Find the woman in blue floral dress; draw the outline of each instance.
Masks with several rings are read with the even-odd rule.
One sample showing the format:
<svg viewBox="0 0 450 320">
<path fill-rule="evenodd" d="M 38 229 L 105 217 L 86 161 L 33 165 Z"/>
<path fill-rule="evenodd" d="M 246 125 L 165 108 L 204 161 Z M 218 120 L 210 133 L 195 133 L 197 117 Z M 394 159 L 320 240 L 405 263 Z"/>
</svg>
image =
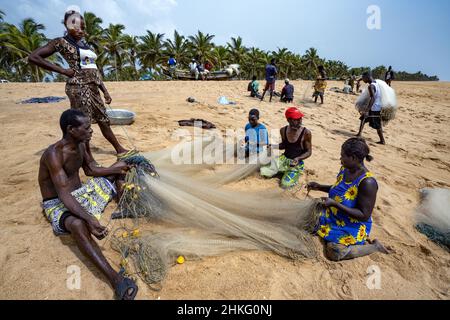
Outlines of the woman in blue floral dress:
<svg viewBox="0 0 450 320">
<path fill-rule="evenodd" d="M 326 255 L 330 260 L 337 261 L 357 258 L 377 252 L 389 253 L 387 249 L 377 240 L 372 241 L 368 240 L 369 235 L 372 228 L 372 214 L 376 199 L 378 188 L 377 182 L 373 175 L 364 165 L 364 158 L 371 162 L 373 158 L 369 154 L 369 147 L 363 139 L 357 138 L 351 138 L 343 144 L 341 152 L 341 161 L 342 167 L 337 176 L 337 182 L 333 185 L 321 185 L 315 182 L 308 183 L 308 190 L 316 190 L 326 192 L 330 195 L 322 199 L 324 208 L 321 214 L 319 226 L 316 232 L 326 243 Z"/>
</svg>

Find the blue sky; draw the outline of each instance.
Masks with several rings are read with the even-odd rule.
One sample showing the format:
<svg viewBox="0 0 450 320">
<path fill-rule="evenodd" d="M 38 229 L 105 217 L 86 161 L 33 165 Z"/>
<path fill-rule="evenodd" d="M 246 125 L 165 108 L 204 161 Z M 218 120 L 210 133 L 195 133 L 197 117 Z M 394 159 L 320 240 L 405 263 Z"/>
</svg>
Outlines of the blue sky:
<svg viewBox="0 0 450 320">
<path fill-rule="evenodd" d="M 421 71 L 430 75 L 437 75 L 443 80 L 450 81 L 450 20 L 447 16 L 450 12 L 450 0 L 411 1 L 403 0 L 321 0 L 314 1 L 298 0 L 127 0 L 107 0 L 103 1 L 85 0 L 0 0 L 0 9 L 4 11 L 8 22 L 16 23 L 30 16 L 47 27 L 46 34 L 50 37 L 62 36 L 63 30 L 61 20 L 68 5 L 78 5 L 82 11 L 91 11 L 103 18 L 105 26 L 110 23 L 122 23 L 127 27 L 126 32 L 140 36 L 147 30 L 164 33 L 170 37 L 175 29 L 185 35 L 191 35 L 199 30 L 216 35 L 215 44 L 224 44 L 233 36 L 242 36 L 245 46 L 256 46 L 266 50 L 274 50 L 285 47 L 295 52 L 302 53 L 310 47 L 318 48 L 320 56 L 343 61 L 351 66 L 363 66 L 392 65 L 395 70 L 404 70 L 410 72 Z M 368 30 L 366 22 L 369 17 L 366 10 L 371 4 L 380 7 L 381 30 Z"/>
</svg>

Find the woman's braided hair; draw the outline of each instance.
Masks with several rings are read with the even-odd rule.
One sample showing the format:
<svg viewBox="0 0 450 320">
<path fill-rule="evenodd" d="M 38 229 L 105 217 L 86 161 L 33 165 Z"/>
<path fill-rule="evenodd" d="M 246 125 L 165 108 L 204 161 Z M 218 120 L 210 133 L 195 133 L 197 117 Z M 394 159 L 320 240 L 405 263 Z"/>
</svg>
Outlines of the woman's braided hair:
<svg viewBox="0 0 450 320">
<path fill-rule="evenodd" d="M 373 160 L 373 158 L 370 154 L 370 149 L 365 140 L 361 138 L 351 138 L 344 143 L 342 147 L 343 152 L 348 156 L 353 156 L 361 161 L 361 162 L 365 160 L 369 161 L 369 162 Z"/>
</svg>

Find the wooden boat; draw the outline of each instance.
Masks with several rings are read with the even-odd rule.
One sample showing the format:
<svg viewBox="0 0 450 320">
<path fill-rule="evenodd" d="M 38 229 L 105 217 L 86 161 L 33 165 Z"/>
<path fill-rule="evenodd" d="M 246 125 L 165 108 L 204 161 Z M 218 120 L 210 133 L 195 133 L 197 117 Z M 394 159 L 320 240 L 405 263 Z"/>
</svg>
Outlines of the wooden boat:
<svg viewBox="0 0 450 320">
<path fill-rule="evenodd" d="M 205 80 L 216 81 L 222 81 L 231 80 L 237 78 L 239 73 L 234 70 L 236 69 L 227 69 L 229 70 L 214 71 L 209 73 L 205 76 Z M 196 80 L 194 75 L 192 75 L 189 71 L 176 69 L 173 78 L 180 80 Z M 165 75 L 172 78 L 172 75 L 167 67 L 162 67 L 162 70 Z M 198 80 L 202 79 L 200 74 Z"/>
</svg>

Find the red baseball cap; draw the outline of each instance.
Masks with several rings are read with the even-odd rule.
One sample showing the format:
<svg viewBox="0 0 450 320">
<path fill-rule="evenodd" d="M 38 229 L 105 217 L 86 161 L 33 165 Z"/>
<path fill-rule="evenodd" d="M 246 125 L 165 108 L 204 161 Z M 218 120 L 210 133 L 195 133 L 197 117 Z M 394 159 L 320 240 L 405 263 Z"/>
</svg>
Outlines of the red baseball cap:
<svg viewBox="0 0 450 320">
<path fill-rule="evenodd" d="M 295 107 L 291 107 L 286 110 L 285 115 L 287 119 L 292 119 L 296 120 L 300 119 L 304 117 L 304 115 L 299 109 Z"/>
</svg>

